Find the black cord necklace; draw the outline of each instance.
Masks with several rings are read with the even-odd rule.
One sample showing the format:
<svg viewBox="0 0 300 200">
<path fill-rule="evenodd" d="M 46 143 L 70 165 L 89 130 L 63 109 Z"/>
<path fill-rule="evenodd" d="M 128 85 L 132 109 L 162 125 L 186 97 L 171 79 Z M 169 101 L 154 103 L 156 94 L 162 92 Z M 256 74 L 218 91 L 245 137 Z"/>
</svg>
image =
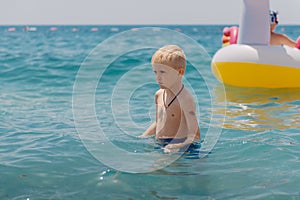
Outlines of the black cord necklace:
<svg viewBox="0 0 300 200">
<path fill-rule="evenodd" d="M 163 99 L 164 105 L 166 109 L 172 104 L 177 97 L 182 91 L 184 89 L 184 85 L 182 85 L 181 89 L 179 91 L 175 96 L 170 102 L 168 105 L 166 105 L 165 100 L 165 89 L 163 95 Z"/>
</svg>

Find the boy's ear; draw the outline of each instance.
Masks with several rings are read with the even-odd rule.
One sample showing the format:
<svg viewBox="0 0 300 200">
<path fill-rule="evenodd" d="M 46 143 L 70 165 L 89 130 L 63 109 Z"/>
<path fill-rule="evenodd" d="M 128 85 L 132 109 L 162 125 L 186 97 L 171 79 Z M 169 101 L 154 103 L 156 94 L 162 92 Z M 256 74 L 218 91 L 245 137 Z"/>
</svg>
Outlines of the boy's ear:
<svg viewBox="0 0 300 200">
<path fill-rule="evenodd" d="M 184 69 L 182 68 L 179 69 L 179 74 L 182 75 L 184 75 Z"/>
</svg>

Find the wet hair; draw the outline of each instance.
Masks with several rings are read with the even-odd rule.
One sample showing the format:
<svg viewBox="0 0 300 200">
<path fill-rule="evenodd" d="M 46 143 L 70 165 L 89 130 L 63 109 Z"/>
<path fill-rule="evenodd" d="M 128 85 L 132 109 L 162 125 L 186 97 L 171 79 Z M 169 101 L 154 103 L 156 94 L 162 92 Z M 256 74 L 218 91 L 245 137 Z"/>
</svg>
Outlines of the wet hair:
<svg viewBox="0 0 300 200">
<path fill-rule="evenodd" d="M 176 45 L 166 45 L 156 51 L 152 57 L 152 64 L 160 64 L 169 66 L 175 69 L 178 69 L 183 68 L 185 71 L 186 65 L 186 57 L 183 50 L 178 46 Z"/>
</svg>

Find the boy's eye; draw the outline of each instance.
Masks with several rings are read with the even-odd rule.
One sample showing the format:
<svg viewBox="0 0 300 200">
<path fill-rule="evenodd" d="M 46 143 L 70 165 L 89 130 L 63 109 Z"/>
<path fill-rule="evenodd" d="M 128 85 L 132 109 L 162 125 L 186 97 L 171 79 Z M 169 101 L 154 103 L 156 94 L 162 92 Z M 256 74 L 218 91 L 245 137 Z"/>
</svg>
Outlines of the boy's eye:
<svg viewBox="0 0 300 200">
<path fill-rule="evenodd" d="M 165 73 L 165 71 L 160 71 L 160 73 Z"/>
<path fill-rule="evenodd" d="M 156 71 L 152 71 L 156 74 L 158 73 Z"/>
</svg>

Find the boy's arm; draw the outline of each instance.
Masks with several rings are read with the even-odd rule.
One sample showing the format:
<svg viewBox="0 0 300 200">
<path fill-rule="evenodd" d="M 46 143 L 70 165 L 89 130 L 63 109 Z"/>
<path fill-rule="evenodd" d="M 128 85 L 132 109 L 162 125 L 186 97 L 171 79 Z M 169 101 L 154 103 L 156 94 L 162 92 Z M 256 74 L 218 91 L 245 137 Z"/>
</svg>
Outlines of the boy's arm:
<svg viewBox="0 0 300 200">
<path fill-rule="evenodd" d="M 288 37 L 287 35 L 279 33 L 273 32 L 271 34 L 271 38 L 270 38 L 273 42 L 269 44 L 276 45 L 284 45 L 288 46 L 292 48 L 296 47 L 297 42 Z"/>
<path fill-rule="evenodd" d="M 292 48 L 294 48 L 296 45 L 297 44 L 296 41 L 295 41 L 291 39 L 286 35 L 284 34 L 280 34 L 279 36 L 281 44 L 286 45 Z"/>
<path fill-rule="evenodd" d="M 150 125 L 150 127 L 139 137 L 144 137 L 154 135 L 156 131 L 156 122 L 155 122 Z"/>
<path fill-rule="evenodd" d="M 156 121 L 155 122 L 150 125 L 150 127 L 139 137 L 144 137 L 154 135 L 156 132 Z M 157 91 L 155 95 L 156 112 L 156 119 L 157 121 L 157 105 L 158 91 Z"/>
</svg>

